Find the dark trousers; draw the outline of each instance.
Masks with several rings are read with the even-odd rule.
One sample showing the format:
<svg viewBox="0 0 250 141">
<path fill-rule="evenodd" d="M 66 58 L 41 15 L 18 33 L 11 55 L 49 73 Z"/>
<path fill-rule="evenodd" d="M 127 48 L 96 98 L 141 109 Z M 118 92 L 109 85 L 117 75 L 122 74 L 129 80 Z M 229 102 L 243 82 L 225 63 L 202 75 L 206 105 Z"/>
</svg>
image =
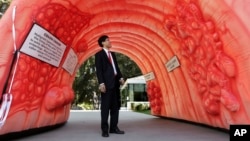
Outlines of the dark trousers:
<svg viewBox="0 0 250 141">
<path fill-rule="evenodd" d="M 107 132 L 108 132 L 109 128 L 108 119 L 110 114 L 110 129 L 112 130 L 117 128 L 118 121 L 119 115 L 119 108 L 120 108 L 118 104 L 118 94 L 116 89 L 107 89 L 106 92 L 101 94 L 101 127 L 102 131 Z"/>
</svg>

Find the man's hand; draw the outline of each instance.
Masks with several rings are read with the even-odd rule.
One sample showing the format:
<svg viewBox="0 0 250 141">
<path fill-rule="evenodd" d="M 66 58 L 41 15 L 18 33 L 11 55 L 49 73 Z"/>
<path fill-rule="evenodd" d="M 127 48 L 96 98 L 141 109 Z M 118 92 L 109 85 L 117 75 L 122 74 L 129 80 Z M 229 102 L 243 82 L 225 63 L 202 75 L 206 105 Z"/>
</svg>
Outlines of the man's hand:
<svg viewBox="0 0 250 141">
<path fill-rule="evenodd" d="M 123 78 L 122 77 L 119 81 L 121 85 L 125 85 L 123 84 L 125 83 Z"/>
<path fill-rule="evenodd" d="M 107 92 L 106 91 L 106 88 L 104 83 L 103 83 L 99 85 L 99 90 L 103 93 Z"/>
</svg>

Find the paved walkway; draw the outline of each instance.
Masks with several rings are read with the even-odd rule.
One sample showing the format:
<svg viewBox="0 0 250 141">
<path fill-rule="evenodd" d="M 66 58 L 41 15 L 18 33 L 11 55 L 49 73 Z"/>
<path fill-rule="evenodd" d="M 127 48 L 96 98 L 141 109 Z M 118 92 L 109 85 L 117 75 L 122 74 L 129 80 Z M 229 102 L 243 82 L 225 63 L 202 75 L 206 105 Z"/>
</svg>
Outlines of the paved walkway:
<svg viewBox="0 0 250 141">
<path fill-rule="evenodd" d="M 70 117 L 67 123 L 63 126 L 54 130 L 53 130 L 39 134 L 24 137 L 15 141 L 229 141 L 229 134 L 225 132 L 215 129 L 183 122 L 161 118 L 149 115 L 128 111 L 120 111 L 120 120 L 119 127 L 126 132 L 124 135 L 110 134 L 110 138 L 104 138 L 101 136 L 100 123 L 100 111 L 71 111 Z"/>
</svg>

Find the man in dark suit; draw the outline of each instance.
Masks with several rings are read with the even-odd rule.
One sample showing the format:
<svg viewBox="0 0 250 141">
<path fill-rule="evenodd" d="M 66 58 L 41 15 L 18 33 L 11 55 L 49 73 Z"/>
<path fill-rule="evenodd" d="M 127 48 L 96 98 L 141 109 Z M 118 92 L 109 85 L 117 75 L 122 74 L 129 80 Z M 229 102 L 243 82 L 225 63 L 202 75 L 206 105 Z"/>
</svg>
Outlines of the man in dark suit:
<svg viewBox="0 0 250 141">
<path fill-rule="evenodd" d="M 101 48 L 102 46 L 102 50 L 101 50 L 95 54 L 95 59 L 96 73 L 99 84 L 99 89 L 101 92 L 101 122 L 102 136 L 105 137 L 109 137 L 109 133 L 124 134 L 125 132 L 120 130 L 117 125 L 118 125 L 119 111 L 121 105 L 119 88 L 121 84 L 124 84 L 124 79 L 123 81 L 122 75 L 118 66 L 115 54 L 112 52 L 110 52 L 111 44 L 107 35 L 103 35 L 98 39 L 98 43 Z M 109 112 L 110 114 L 110 128 L 108 122 Z"/>
</svg>

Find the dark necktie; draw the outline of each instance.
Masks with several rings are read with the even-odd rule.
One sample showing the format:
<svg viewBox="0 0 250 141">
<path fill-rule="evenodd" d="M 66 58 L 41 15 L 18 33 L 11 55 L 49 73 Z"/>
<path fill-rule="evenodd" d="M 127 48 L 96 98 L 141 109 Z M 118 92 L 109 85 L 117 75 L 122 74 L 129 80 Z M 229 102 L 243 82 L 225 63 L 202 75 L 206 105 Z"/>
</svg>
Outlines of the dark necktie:
<svg viewBox="0 0 250 141">
<path fill-rule="evenodd" d="M 108 58 L 111 64 L 112 64 L 111 52 L 109 50 L 108 52 Z"/>
</svg>

